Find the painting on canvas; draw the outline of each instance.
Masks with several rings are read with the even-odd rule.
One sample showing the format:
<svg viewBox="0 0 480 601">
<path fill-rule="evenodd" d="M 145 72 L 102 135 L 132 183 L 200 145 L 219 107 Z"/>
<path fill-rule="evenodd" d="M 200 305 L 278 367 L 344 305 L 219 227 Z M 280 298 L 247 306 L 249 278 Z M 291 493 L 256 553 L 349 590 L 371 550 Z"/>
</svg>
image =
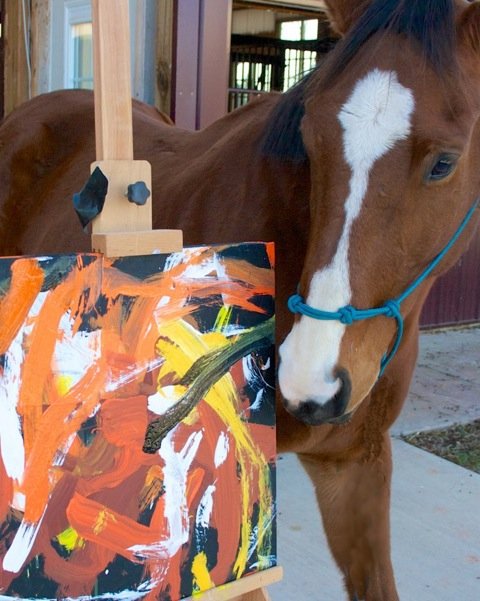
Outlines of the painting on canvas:
<svg viewBox="0 0 480 601">
<path fill-rule="evenodd" d="M 184 249 L 181 253 L 107 260 L 96 254 L 0 259 L 0 599 L 140 599 L 174 601 L 275 565 L 275 467 L 273 319 L 273 247 L 267 243 Z"/>
</svg>

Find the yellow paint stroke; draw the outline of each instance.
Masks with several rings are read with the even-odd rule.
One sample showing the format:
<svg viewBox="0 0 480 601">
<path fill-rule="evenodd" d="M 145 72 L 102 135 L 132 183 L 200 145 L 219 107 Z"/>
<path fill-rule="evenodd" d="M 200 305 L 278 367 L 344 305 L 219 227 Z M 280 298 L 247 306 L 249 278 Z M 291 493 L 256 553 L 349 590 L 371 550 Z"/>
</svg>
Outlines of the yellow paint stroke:
<svg viewBox="0 0 480 601">
<path fill-rule="evenodd" d="M 70 390 L 72 386 L 73 381 L 74 381 L 72 376 L 67 374 L 63 374 L 55 377 L 55 383 L 58 394 L 62 396 L 66 395 Z"/>
<path fill-rule="evenodd" d="M 266 460 L 252 438 L 247 425 L 241 418 L 237 409 L 239 402 L 237 390 L 231 376 L 226 373 L 210 390 L 205 397 L 205 401 L 217 414 L 231 433 L 235 440 L 240 468 L 240 482 L 242 494 L 242 511 L 240 544 L 233 570 L 235 577 L 239 578 L 243 575 L 247 563 L 251 532 L 249 517 L 250 492 L 253 475 L 248 466 L 249 462 L 258 473 L 259 487 L 259 500 L 258 543 L 259 555 L 268 555 L 269 547 L 268 533 L 272 518 L 272 501 L 269 470 L 265 468 Z M 178 320 L 163 324 L 159 329 L 160 338 L 157 343 L 157 350 L 164 359 L 159 375 L 159 384 L 165 375 L 175 373 L 180 379 L 197 359 L 212 350 L 228 344 L 228 340 L 223 334 L 213 333 L 203 335 L 185 321 Z"/>
<path fill-rule="evenodd" d="M 220 308 L 213 329 L 216 331 L 222 331 L 229 325 L 232 315 L 233 307 L 225 305 Z"/>
<path fill-rule="evenodd" d="M 216 587 L 210 576 L 207 565 L 207 557 L 204 552 L 200 552 L 195 557 L 192 564 L 193 585 L 195 592 L 200 593 Z"/>
<path fill-rule="evenodd" d="M 67 527 L 64 531 L 57 535 L 56 539 L 64 548 L 70 552 L 78 548 L 83 548 L 85 545 L 85 539 L 79 536 L 76 530 L 71 527 Z"/>
<path fill-rule="evenodd" d="M 94 535 L 99 535 L 107 526 L 109 521 L 116 522 L 116 518 L 111 512 L 106 509 L 102 509 L 99 513 L 96 521 L 93 528 Z"/>
</svg>

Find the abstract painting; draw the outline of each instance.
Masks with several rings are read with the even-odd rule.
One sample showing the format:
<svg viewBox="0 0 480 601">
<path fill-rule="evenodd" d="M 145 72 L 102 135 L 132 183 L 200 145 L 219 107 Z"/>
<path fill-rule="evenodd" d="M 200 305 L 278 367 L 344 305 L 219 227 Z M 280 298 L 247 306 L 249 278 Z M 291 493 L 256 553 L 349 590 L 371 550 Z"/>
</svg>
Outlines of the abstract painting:
<svg viewBox="0 0 480 601">
<path fill-rule="evenodd" d="M 271 244 L 249 244 L 189 248 L 180 253 L 108 260 L 96 254 L 0 259 L 0 599 L 136 599 L 176 601 L 276 564 L 274 373 L 274 252 Z"/>
</svg>

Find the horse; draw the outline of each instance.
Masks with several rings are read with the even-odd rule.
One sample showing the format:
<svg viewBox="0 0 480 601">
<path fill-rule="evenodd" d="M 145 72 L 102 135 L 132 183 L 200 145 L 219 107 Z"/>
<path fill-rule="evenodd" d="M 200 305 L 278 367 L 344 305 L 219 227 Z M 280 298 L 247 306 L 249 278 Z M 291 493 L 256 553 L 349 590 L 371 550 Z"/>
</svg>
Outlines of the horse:
<svg viewBox="0 0 480 601">
<path fill-rule="evenodd" d="M 399 601 L 390 556 L 389 502 L 392 465 L 389 431 L 405 400 L 416 361 L 420 309 L 435 279 L 460 259 L 480 220 L 475 201 L 480 182 L 480 3 L 457 0 L 326 0 L 333 27 L 343 38 L 319 66 L 288 93 L 263 96 L 199 132 L 179 131 L 155 110 L 134 102 L 135 156 L 153 163 L 154 225 L 158 228 L 182 228 L 188 245 L 270 239 L 276 242 L 277 270 L 277 337 L 279 348 L 277 420 L 278 450 L 297 453 L 314 486 L 330 548 L 342 574 L 348 600 Z M 89 237 L 83 233 L 70 199 L 85 183 L 94 154 L 93 98 L 87 91 L 63 91 L 37 97 L 10 114 L 0 126 L 0 251 L 1 255 L 50 253 L 89 250 Z"/>
</svg>

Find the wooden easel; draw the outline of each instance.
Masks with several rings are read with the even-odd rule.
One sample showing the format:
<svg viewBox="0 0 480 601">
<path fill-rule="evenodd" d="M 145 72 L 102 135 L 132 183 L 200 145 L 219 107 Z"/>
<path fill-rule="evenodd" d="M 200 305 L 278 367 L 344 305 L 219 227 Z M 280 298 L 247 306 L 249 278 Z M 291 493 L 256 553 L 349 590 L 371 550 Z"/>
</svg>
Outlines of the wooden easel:
<svg viewBox="0 0 480 601">
<path fill-rule="evenodd" d="M 142 207 L 128 202 L 124 195 L 129 185 L 142 180 L 151 192 L 151 165 L 146 161 L 136 161 L 133 157 L 133 139 L 130 58 L 130 40 L 128 0 L 92 0 L 94 59 L 95 122 L 96 136 L 96 162 L 92 164 L 92 172 L 97 165 L 109 180 L 108 193 L 103 210 L 92 223 L 92 248 L 111 257 L 150 254 L 154 251 L 161 252 L 173 252 L 183 250 L 182 230 L 152 230 L 152 195 Z"/>
<path fill-rule="evenodd" d="M 98 165 L 109 180 L 108 192 L 103 210 L 92 222 L 92 249 L 109 257 L 126 256 L 150 254 L 155 251 L 163 253 L 181 251 L 183 247 L 182 230 L 152 230 L 152 197 L 141 207 L 127 201 L 124 194 L 129 184 L 143 181 L 151 192 L 151 167 L 148 162 L 133 160 L 133 140 L 130 61 L 130 41 L 128 0 L 92 0 L 94 55 L 95 122 L 96 132 L 96 161 L 92 166 L 92 171 Z M 282 579 L 282 568 L 275 567 L 191 597 L 189 601 L 269 601 L 270 597 L 265 587 Z"/>
</svg>

